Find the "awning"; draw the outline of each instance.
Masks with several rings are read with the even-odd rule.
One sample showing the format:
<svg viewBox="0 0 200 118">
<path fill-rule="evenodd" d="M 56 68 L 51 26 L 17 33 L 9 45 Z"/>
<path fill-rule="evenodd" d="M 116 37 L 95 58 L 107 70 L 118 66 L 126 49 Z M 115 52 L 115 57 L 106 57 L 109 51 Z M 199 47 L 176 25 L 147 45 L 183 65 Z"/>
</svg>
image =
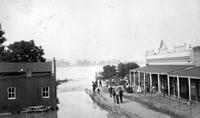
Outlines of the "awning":
<svg viewBox="0 0 200 118">
<path fill-rule="evenodd" d="M 135 71 L 149 73 L 154 73 L 167 74 L 171 72 L 180 70 L 185 69 L 193 66 L 189 65 L 149 65 L 147 66 L 146 66 L 138 68 L 132 70 L 130 71 Z"/>
<path fill-rule="evenodd" d="M 196 78 L 200 78 L 200 67 L 192 67 L 190 68 L 185 69 L 178 71 L 170 72 L 169 75 L 182 76 Z"/>
</svg>

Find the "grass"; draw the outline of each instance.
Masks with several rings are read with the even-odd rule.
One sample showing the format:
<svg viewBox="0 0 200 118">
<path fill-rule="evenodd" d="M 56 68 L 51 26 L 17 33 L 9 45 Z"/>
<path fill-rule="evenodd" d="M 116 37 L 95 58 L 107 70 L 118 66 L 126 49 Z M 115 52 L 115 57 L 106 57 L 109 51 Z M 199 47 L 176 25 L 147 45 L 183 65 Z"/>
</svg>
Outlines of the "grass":
<svg viewBox="0 0 200 118">
<path fill-rule="evenodd" d="M 118 116 L 125 118 L 132 118 L 130 114 L 119 107 L 120 106 L 114 105 L 109 103 L 106 98 L 103 97 L 103 96 L 96 93 L 92 93 L 91 90 L 86 89 L 85 92 L 90 96 L 94 103 L 95 103 L 103 109 L 107 111 L 113 113 L 111 114 L 117 117 L 120 117 Z"/>
<path fill-rule="evenodd" d="M 169 115 L 176 118 L 188 118 L 189 116 L 184 115 L 180 112 L 177 110 L 175 110 L 167 106 L 157 102 L 153 102 L 150 100 L 143 98 L 139 97 L 129 96 L 124 95 L 125 98 L 135 101 L 142 104 L 143 105 L 148 107 L 148 108 L 156 111 L 159 112 Z"/>
</svg>

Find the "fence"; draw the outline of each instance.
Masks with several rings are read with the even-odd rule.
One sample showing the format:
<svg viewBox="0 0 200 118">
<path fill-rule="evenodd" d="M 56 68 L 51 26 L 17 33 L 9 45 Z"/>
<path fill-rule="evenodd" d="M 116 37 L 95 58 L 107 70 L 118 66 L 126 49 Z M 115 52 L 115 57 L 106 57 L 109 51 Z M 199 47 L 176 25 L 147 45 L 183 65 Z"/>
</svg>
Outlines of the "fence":
<svg viewBox="0 0 200 118">
<path fill-rule="evenodd" d="M 165 109 L 165 113 L 167 112 L 169 115 L 174 114 L 180 114 L 187 117 L 192 117 L 198 115 L 199 117 L 200 113 L 200 107 L 199 103 L 192 101 L 188 101 L 183 99 L 179 99 L 169 96 L 171 97 L 167 96 L 166 96 L 162 94 L 154 93 L 156 94 L 150 93 L 138 93 L 134 94 L 138 97 L 140 98 L 138 99 L 144 100 L 141 102 L 145 102 L 145 99 L 149 104 L 149 102 L 153 105 L 159 104 L 159 106 L 161 106 Z"/>
</svg>

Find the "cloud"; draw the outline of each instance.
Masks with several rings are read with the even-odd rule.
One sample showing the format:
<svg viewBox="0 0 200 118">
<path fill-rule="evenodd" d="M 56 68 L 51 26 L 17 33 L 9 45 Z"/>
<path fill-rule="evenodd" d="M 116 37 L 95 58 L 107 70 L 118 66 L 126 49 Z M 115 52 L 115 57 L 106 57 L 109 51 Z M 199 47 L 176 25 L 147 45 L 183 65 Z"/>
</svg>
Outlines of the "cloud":
<svg viewBox="0 0 200 118">
<path fill-rule="evenodd" d="M 124 1 L 118 0 L 83 0 L 85 1 L 80 0 L 76 1 L 72 0 L 12 0 L 8 1 L 4 0 L 0 6 L 0 14 L 1 12 L 0 20 L 3 21 L 3 27 L 5 27 L 7 36 L 9 41 L 26 40 L 35 39 L 37 44 L 41 45 L 45 48 L 46 56 L 50 57 L 54 56 L 68 60 L 86 59 L 97 60 L 117 58 L 123 60 L 144 60 L 145 51 L 149 49 L 158 49 L 160 41 L 163 40 L 169 48 L 175 45 L 180 45 L 184 43 L 189 44 L 199 44 L 200 34 L 199 35 L 200 27 L 200 20 L 199 9 L 200 9 L 198 0 L 193 0 L 189 1 L 185 0 L 169 0 L 165 1 L 151 0 L 128 0 Z"/>
</svg>

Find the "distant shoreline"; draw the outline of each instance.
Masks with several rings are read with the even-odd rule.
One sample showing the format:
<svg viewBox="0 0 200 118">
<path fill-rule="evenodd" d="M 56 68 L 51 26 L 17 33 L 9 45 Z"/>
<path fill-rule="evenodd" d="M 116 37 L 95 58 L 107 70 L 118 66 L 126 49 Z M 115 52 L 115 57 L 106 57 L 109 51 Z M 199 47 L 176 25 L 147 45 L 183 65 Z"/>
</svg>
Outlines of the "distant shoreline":
<svg viewBox="0 0 200 118">
<path fill-rule="evenodd" d="M 61 68 L 74 67 L 85 67 L 98 66 L 104 66 L 102 65 L 84 65 L 86 66 L 78 65 L 73 65 L 69 66 L 56 66 L 57 68 Z"/>
</svg>

